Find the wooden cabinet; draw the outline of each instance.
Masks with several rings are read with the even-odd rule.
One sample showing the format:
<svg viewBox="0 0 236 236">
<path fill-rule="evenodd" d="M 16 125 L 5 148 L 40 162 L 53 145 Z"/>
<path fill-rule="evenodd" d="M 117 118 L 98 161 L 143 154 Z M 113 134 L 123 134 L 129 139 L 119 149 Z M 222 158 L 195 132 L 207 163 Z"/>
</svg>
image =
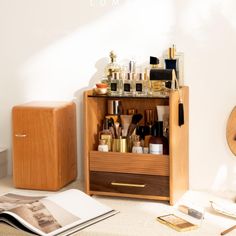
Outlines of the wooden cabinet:
<svg viewBox="0 0 236 236">
<path fill-rule="evenodd" d="M 15 187 L 20 188 L 46 190 L 57 190 L 76 178 L 77 172 L 77 161 L 76 138 L 76 113 L 75 104 L 71 102 L 32 102 L 14 107 L 12 111 L 13 127 L 13 177 Z"/>
<path fill-rule="evenodd" d="M 184 125 L 178 126 L 178 109 L 179 95 L 177 91 L 171 91 L 169 98 L 145 97 L 120 97 L 94 96 L 90 90 L 84 93 L 84 152 L 85 189 L 87 194 L 91 194 L 112 196 L 129 197 L 168 201 L 172 205 L 177 201 L 188 188 L 188 181 L 189 177 L 188 170 L 188 87 L 183 87 L 180 92 L 182 93 L 184 106 Z M 168 105 L 170 113 L 169 120 L 169 155 L 140 154 L 111 152 L 96 152 L 98 144 L 98 134 L 101 129 L 102 121 L 106 113 L 108 99 L 117 99 L 121 100 L 123 109 L 136 108 L 140 114 L 144 114 L 144 109 L 156 109 L 156 105 Z"/>
</svg>

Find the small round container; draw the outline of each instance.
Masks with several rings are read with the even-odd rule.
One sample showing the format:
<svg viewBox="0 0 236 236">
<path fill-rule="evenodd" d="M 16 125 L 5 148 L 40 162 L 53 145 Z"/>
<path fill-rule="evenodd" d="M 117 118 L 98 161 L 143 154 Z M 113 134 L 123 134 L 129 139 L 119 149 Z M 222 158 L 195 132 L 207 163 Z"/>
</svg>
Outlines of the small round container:
<svg viewBox="0 0 236 236">
<path fill-rule="evenodd" d="M 140 141 L 134 141 L 134 144 L 132 148 L 132 153 L 143 153 L 143 148 L 141 146 Z"/>
<path fill-rule="evenodd" d="M 94 93 L 98 95 L 106 95 L 108 92 L 108 85 L 104 83 L 97 83 L 96 86 L 95 90 L 94 88 Z"/>
<path fill-rule="evenodd" d="M 103 139 L 99 140 L 98 151 L 104 152 L 108 152 L 109 148 L 108 149 L 108 144 L 106 144 L 106 140 L 101 140 Z"/>
</svg>

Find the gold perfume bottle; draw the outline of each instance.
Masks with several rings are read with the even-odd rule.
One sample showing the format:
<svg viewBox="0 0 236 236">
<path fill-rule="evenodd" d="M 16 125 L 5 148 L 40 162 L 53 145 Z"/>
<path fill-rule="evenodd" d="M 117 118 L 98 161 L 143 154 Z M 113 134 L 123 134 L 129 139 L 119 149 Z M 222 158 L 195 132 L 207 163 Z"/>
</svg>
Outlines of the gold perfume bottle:
<svg viewBox="0 0 236 236">
<path fill-rule="evenodd" d="M 150 56 L 150 65 L 146 68 L 146 72 L 148 81 L 148 95 L 151 96 L 158 96 L 160 91 L 163 90 L 163 89 L 165 86 L 163 81 L 155 80 L 150 80 L 150 71 L 153 69 L 162 69 L 159 65 L 159 59 L 156 57 L 154 57 Z"/>
<path fill-rule="evenodd" d="M 173 83 L 174 85 L 173 78 L 173 74 L 175 74 L 174 70 L 168 69 L 151 69 L 150 72 L 151 93 L 152 96 L 159 97 L 167 97 L 169 96 L 170 88 L 165 85 L 169 82 L 171 87 Z"/>
<path fill-rule="evenodd" d="M 110 63 L 108 64 L 107 65 L 105 69 L 105 75 L 107 78 L 109 82 L 110 82 L 110 81 L 112 77 L 113 73 L 119 73 L 121 72 L 121 68 L 119 64 L 116 61 L 117 55 L 113 52 L 115 51 L 111 51 L 109 57 L 110 55 Z"/>
</svg>

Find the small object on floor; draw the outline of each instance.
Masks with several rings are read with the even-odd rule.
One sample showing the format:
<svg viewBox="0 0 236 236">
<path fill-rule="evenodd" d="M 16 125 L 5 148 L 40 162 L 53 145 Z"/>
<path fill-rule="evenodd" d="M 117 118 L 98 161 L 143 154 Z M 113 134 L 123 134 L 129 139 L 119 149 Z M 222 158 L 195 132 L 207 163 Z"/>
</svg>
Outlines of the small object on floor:
<svg viewBox="0 0 236 236">
<path fill-rule="evenodd" d="M 190 222 L 184 219 L 173 214 L 170 214 L 166 215 L 157 217 L 157 220 L 162 223 L 178 231 L 187 231 L 198 228 L 198 225 L 193 224 Z"/>
<path fill-rule="evenodd" d="M 233 226 L 227 229 L 222 232 L 221 231 L 221 235 L 224 235 L 230 232 L 235 229 L 236 229 L 236 225 Z"/>
<path fill-rule="evenodd" d="M 211 201 L 210 200 L 211 206 L 216 212 L 217 212 L 221 214 L 223 214 L 231 217 L 236 218 L 236 209 L 235 204 L 232 203 L 232 204 L 227 203 L 229 204 L 224 203 L 224 207 L 223 204 L 218 203 Z"/>
<path fill-rule="evenodd" d="M 191 216 L 198 219 L 202 219 L 203 217 L 203 213 L 192 208 L 190 208 L 187 206 L 183 205 L 179 205 L 178 209 L 182 212 Z"/>
</svg>

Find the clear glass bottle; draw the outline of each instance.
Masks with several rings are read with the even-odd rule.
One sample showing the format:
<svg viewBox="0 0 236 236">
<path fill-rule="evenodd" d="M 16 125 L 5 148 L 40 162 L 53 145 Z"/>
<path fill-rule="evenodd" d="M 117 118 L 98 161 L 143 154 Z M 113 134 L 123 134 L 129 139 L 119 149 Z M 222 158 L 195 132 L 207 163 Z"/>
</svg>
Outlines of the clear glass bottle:
<svg viewBox="0 0 236 236">
<path fill-rule="evenodd" d="M 112 77 L 112 74 L 117 72 L 119 73 L 121 72 L 121 68 L 119 64 L 116 61 L 117 55 L 113 52 L 115 51 L 111 51 L 109 57 L 110 55 L 110 61 L 105 68 L 105 75 L 108 79 L 108 81 L 109 83 Z"/>
<path fill-rule="evenodd" d="M 168 155 L 169 153 L 169 145 L 168 140 L 167 138 L 163 136 L 163 123 L 162 121 L 158 121 L 153 125 L 152 130 L 152 136 L 149 141 L 149 150 L 150 154 Z"/>
<path fill-rule="evenodd" d="M 122 81 L 120 77 L 120 73 L 118 72 L 114 72 L 112 75 L 110 82 L 110 87 L 109 85 L 110 89 L 109 94 L 111 96 L 118 96 L 122 95 Z"/>
<path fill-rule="evenodd" d="M 105 144 L 109 145 L 108 146 L 108 150 L 111 151 L 112 138 L 112 134 L 110 130 L 109 129 L 109 119 L 105 118 L 103 122 L 103 128 L 99 133 L 99 140 L 105 140 Z"/>
<path fill-rule="evenodd" d="M 176 73 L 176 76 L 178 80 L 179 84 L 179 86 L 183 86 L 184 84 L 184 77 L 183 73 L 184 69 L 183 67 L 184 65 L 184 57 L 183 53 L 179 52 L 176 52 L 176 48 L 175 45 L 171 45 L 173 46 L 169 48 L 168 47 L 167 54 L 165 57 L 165 61 L 164 59 L 165 65 L 165 69 L 174 69 Z M 176 87 L 172 87 L 173 90 Z"/>
<path fill-rule="evenodd" d="M 147 66 L 146 71 L 147 87 L 147 94 L 150 96 L 152 96 L 155 91 L 159 86 L 157 82 L 158 81 L 151 81 L 150 78 L 150 70 L 153 69 L 158 69 L 159 67 L 159 59 L 156 57 L 150 56 L 150 62 L 148 63 L 151 63 Z"/>
<path fill-rule="evenodd" d="M 134 73 L 126 73 L 124 74 L 123 87 L 123 95 L 126 96 L 133 96 L 134 94 Z"/>
<path fill-rule="evenodd" d="M 145 74 L 143 73 L 138 73 L 136 74 L 135 85 L 135 96 L 146 96 L 147 94 L 147 82 L 145 78 Z"/>
<path fill-rule="evenodd" d="M 169 95 L 169 91 L 170 89 L 166 87 L 166 83 L 169 83 L 169 76 L 172 71 L 170 70 L 164 70 L 163 67 L 159 66 L 159 59 L 154 57 L 150 57 L 150 66 L 148 71 L 149 83 L 149 93 L 147 93 L 151 96 L 158 97 L 168 97 Z M 171 83 L 171 78 L 170 81 Z"/>
</svg>

